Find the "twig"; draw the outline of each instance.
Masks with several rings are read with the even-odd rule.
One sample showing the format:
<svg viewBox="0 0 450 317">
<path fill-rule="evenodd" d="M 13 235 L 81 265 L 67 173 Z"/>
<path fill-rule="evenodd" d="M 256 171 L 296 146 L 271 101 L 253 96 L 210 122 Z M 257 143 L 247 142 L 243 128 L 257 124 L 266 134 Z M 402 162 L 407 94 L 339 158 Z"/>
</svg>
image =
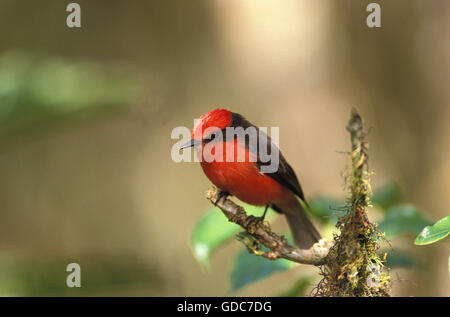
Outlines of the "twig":
<svg viewBox="0 0 450 317">
<path fill-rule="evenodd" d="M 319 266 L 325 264 L 325 259 L 331 246 L 331 242 L 323 238 L 309 249 L 300 249 L 289 245 L 284 236 L 280 236 L 273 232 L 268 225 L 262 222 L 254 221 L 253 216 L 248 216 L 243 207 L 239 206 L 224 196 L 216 204 L 230 221 L 242 227 L 247 232 L 243 235 L 241 235 L 237 238 L 252 252 L 256 254 L 272 260 L 283 258 L 294 262 Z M 213 187 L 207 193 L 207 198 L 214 204 L 219 196 L 219 190 Z M 262 252 L 258 246 L 260 243 L 272 251 L 267 252 Z"/>
</svg>

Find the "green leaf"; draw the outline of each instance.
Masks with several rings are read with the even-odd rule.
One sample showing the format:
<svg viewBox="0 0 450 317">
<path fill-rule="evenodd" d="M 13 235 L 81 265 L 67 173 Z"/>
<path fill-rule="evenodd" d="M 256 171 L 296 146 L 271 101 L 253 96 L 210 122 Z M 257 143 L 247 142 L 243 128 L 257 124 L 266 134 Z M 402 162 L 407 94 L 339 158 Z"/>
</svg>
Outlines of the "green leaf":
<svg viewBox="0 0 450 317">
<path fill-rule="evenodd" d="M 191 248 L 194 256 L 199 263 L 204 267 L 208 267 L 211 256 L 216 249 L 232 238 L 240 231 L 240 227 L 237 225 L 228 221 L 228 220 L 218 207 L 213 207 L 208 210 L 199 220 L 195 225 L 191 233 Z M 247 213 L 257 216 L 262 216 L 265 207 L 256 207 L 241 203 L 240 205 L 243 206 Z M 266 220 L 270 222 L 276 217 L 276 213 L 269 210 L 266 216 Z"/>
<path fill-rule="evenodd" d="M 282 259 L 275 260 L 273 261 L 266 258 L 249 253 L 245 247 L 236 257 L 232 268 L 230 277 L 231 281 L 231 291 L 235 291 L 247 285 L 266 278 L 275 273 L 287 270 L 296 266 L 296 263 L 288 260 Z M 261 248 L 266 252 L 269 250 L 263 247 Z"/>
<path fill-rule="evenodd" d="M 443 239 L 450 235 L 450 216 L 446 216 L 438 221 L 432 226 L 426 226 L 420 233 L 417 237 L 414 243 L 417 245 L 425 245 L 433 243 Z"/>
<path fill-rule="evenodd" d="M 397 205 L 390 208 L 386 211 L 385 217 L 380 223 L 378 227 L 380 231 L 385 233 L 387 239 L 392 239 L 398 236 L 408 234 L 417 235 L 421 231 L 423 227 L 431 223 L 423 217 L 420 212 L 415 206 L 408 204 L 404 204 L 402 205 Z"/>
<path fill-rule="evenodd" d="M 342 207 L 344 204 L 343 202 L 333 198 L 322 196 L 317 196 L 312 199 L 309 203 L 309 209 L 311 214 L 317 218 L 323 223 L 335 223 L 338 216 L 342 216 L 345 212 Z"/>
<path fill-rule="evenodd" d="M 306 295 L 306 292 L 309 286 L 312 284 L 316 277 L 312 275 L 302 277 L 298 279 L 284 291 L 277 295 L 277 297 L 301 297 Z"/>
<path fill-rule="evenodd" d="M 390 182 L 374 190 L 371 199 L 372 203 L 385 210 L 394 205 L 400 203 L 403 197 L 402 191 L 400 187 L 396 182 Z"/>
</svg>

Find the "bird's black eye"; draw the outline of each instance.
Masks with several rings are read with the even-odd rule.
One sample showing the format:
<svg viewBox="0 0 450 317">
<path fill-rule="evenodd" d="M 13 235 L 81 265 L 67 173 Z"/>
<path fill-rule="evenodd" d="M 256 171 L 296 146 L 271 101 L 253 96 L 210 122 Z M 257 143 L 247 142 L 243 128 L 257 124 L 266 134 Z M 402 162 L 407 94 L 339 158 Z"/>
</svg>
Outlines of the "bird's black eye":
<svg viewBox="0 0 450 317">
<path fill-rule="evenodd" d="M 211 142 L 216 136 L 215 132 L 214 132 L 210 134 L 203 138 L 205 139 L 203 139 L 204 143 L 206 143 Z"/>
</svg>

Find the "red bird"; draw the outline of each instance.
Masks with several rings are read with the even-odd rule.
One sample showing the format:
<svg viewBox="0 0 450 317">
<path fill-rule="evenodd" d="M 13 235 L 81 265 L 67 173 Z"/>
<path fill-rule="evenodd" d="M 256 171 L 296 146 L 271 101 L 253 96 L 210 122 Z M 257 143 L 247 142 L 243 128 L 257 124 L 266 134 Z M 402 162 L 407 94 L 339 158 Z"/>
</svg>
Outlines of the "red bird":
<svg viewBox="0 0 450 317">
<path fill-rule="evenodd" d="M 181 149 L 194 146 L 201 160 L 202 169 L 211 182 L 221 190 L 220 197 L 232 195 L 244 202 L 257 206 L 266 206 L 263 216 L 258 219 L 263 220 L 269 206 L 276 211 L 285 214 L 296 244 L 303 249 L 307 249 L 322 238 L 308 218 L 298 198 L 305 201 L 301 187 L 294 171 L 279 151 L 279 168 L 273 173 L 262 173 L 260 167 L 268 162 L 262 163 L 257 151 L 249 145 L 245 138 L 226 138 L 227 128 L 235 128 L 240 127 L 244 129 L 252 127 L 258 131 L 258 137 L 265 137 L 269 147 L 277 147 L 271 141 L 269 137 L 239 114 L 231 112 L 225 109 L 215 109 L 202 116 L 195 124 L 192 131 L 192 139 L 186 144 Z M 223 159 L 218 160 L 213 148 L 210 152 L 204 150 L 205 146 L 216 138 L 219 130 L 223 137 L 214 141 L 215 149 L 223 149 Z M 245 160 L 237 161 L 236 156 L 239 150 L 245 152 Z M 234 151 L 234 160 L 226 160 L 226 151 Z"/>
</svg>

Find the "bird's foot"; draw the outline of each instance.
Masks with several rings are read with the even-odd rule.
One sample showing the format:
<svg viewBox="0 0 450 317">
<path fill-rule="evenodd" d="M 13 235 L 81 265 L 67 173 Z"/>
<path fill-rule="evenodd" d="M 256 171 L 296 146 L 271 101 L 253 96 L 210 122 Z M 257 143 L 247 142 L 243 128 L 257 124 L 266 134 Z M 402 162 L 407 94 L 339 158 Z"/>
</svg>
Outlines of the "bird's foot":
<svg viewBox="0 0 450 317">
<path fill-rule="evenodd" d="M 260 224 L 264 221 L 264 218 L 262 217 L 256 217 L 252 215 L 250 215 L 249 217 L 248 215 L 247 229 L 251 228 L 252 225 L 254 228 Z"/>
<path fill-rule="evenodd" d="M 261 217 L 256 217 L 252 215 L 248 216 L 247 229 L 251 228 L 252 225 L 254 229 L 255 228 L 259 225 L 264 225 L 264 221 L 269 205 L 267 205 L 263 214 Z"/>
<path fill-rule="evenodd" d="M 216 200 L 214 203 L 214 206 L 217 206 L 217 204 L 220 200 L 222 198 L 226 198 L 231 194 L 225 191 L 220 190 L 220 191 Z"/>
<path fill-rule="evenodd" d="M 252 215 L 251 215 L 246 219 L 248 219 L 247 221 L 246 230 L 251 234 L 255 233 L 256 232 L 258 228 L 262 228 L 264 230 L 270 230 L 269 224 L 264 222 L 264 217 L 256 217 Z"/>
</svg>

